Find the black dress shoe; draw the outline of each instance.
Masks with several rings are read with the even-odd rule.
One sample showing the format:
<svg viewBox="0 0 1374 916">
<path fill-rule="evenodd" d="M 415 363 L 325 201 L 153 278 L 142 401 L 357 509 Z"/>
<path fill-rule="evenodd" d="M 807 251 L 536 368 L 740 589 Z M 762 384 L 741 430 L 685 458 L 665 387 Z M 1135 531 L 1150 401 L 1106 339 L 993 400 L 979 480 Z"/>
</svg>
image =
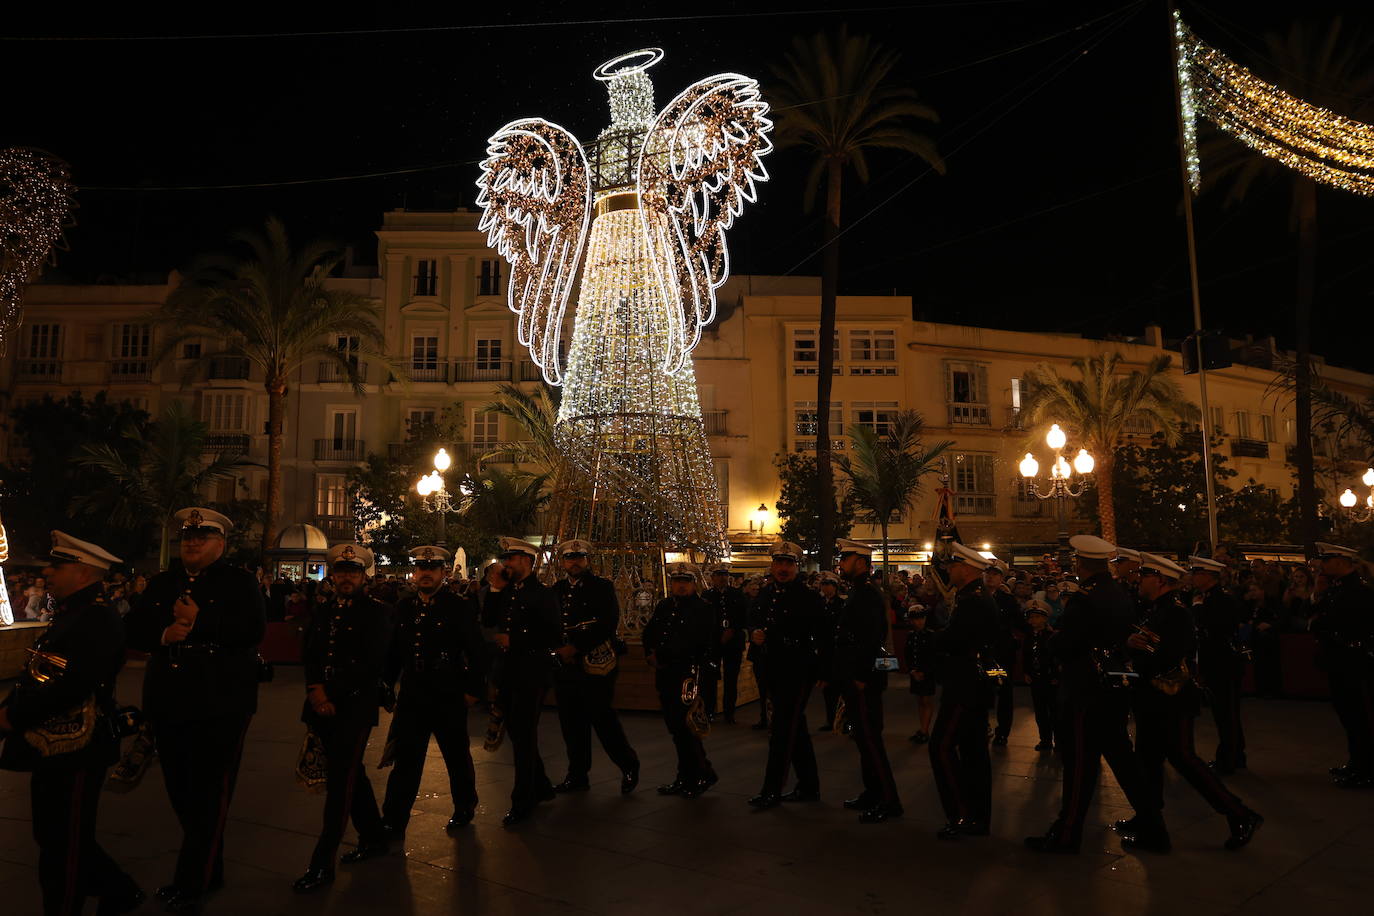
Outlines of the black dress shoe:
<svg viewBox="0 0 1374 916">
<path fill-rule="evenodd" d="M 671 783 L 658 786 L 656 790 L 658 794 L 663 796 L 680 795 L 684 787 L 684 783 L 680 780 L 675 780 Z"/>
<path fill-rule="evenodd" d="M 1343 777 L 1352 771 L 1352 767 L 1350 763 L 1329 768 L 1329 774 L 1334 777 Z"/>
<path fill-rule="evenodd" d="M 297 893 L 301 894 L 313 892 L 333 882 L 335 875 L 333 869 L 319 868 L 309 868 L 304 875 L 293 883 L 293 890 Z"/>
<path fill-rule="evenodd" d="M 384 840 L 379 841 L 360 842 L 356 848 L 342 856 L 340 860 L 342 864 L 349 865 L 384 856 L 389 853 L 389 844 Z"/>
<path fill-rule="evenodd" d="M 1079 854 L 1079 846 L 1061 842 L 1049 835 L 1027 837 L 1023 840 L 1025 848 L 1038 852 L 1062 854 Z"/>
<path fill-rule="evenodd" d="M 180 894 L 180 890 L 173 884 L 169 884 L 157 888 L 154 896 L 159 902 L 164 902 L 173 898 Z"/>
<path fill-rule="evenodd" d="M 1225 776 L 1234 774 L 1234 768 L 1224 764 L 1217 760 L 1213 760 L 1208 762 L 1207 766 L 1219 775 Z"/>
<path fill-rule="evenodd" d="M 912 743 L 917 744 L 926 744 L 929 740 L 929 735 L 924 731 L 918 731 L 910 736 L 908 740 Z"/>
<path fill-rule="evenodd" d="M 557 797 L 557 793 L 552 784 L 548 784 L 536 791 L 536 801 L 541 803 L 553 800 Z"/>
<path fill-rule="evenodd" d="M 640 775 L 640 765 L 637 763 L 629 769 L 623 771 L 620 787 L 620 791 L 622 795 L 627 795 L 633 792 L 639 783 Z"/>
<path fill-rule="evenodd" d="M 747 799 L 747 804 L 756 809 L 761 810 L 767 810 L 781 805 L 781 799 L 778 794 L 764 792 Z"/>
<path fill-rule="evenodd" d="M 714 786 L 718 781 L 718 774 L 711 770 L 700 782 L 702 792 Z"/>
<path fill-rule="evenodd" d="M 1228 825 L 1230 829 L 1230 837 L 1225 841 L 1224 848 L 1228 850 L 1239 850 L 1249 843 L 1253 838 L 1255 833 L 1264 822 L 1264 818 L 1256 812 L 1248 810 L 1239 817 L 1228 817 Z"/>
<path fill-rule="evenodd" d="M 1006 735 L 996 734 L 991 741 L 992 746 L 1003 747 L 1007 746 L 1008 742 L 1008 738 Z"/>
<path fill-rule="evenodd" d="M 136 910 L 146 901 L 146 894 L 136 886 L 132 886 L 122 894 L 102 896 L 99 900 L 96 911 L 96 916 L 116 916 Z"/>
<path fill-rule="evenodd" d="M 876 803 L 869 797 L 862 794 L 854 798 L 844 800 L 842 803 L 843 808 L 850 810 L 867 811 Z"/>
<path fill-rule="evenodd" d="M 1344 789 L 1366 789 L 1374 787 L 1374 775 L 1355 771 L 1350 771 L 1341 777 L 1337 777 L 1334 781 L 1337 786 Z"/>
<path fill-rule="evenodd" d="M 511 808 L 502 819 L 502 827 L 509 827 L 524 821 L 531 816 L 532 811 L 527 809 L 523 809 Z"/>
<path fill-rule="evenodd" d="M 990 835 L 989 825 L 985 822 L 969 819 L 961 819 L 958 823 L 960 834 L 964 836 L 979 837 L 985 837 Z"/>
<path fill-rule="evenodd" d="M 458 830 L 470 824 L 474 816 L 474 811 L 471 809 L 460 809 L 455 811 L 445 826 L 446 831 L 453 831 Z"/>
<path fill-rule="evenodd" d="M 180 916 L 194 916 L 202 911 L 203 901 L 199 895 L 179 891 L 177 894 L 163 901 L 164 912 Z"/>
<path fill-rule="evenodd" d="M 937 831 L 937 839 L 949 841 L 959 839 L 961 832 L 958 822 L 948 822 Z"/>
<path fill-rule="evenodd" d="M 904 812 L 900 804 L 879 804 L 860 814 L 859 823 L 871 824 L 882 823 L 891 818 L 897 818 L 902 816 Z"/>
<path fill-rule="evenodd" d="M 1167 831 L 1158 828 L 1154 829 L 1139 829 L 1134 833 L 1123 835 L 1121 841 L 1123 849 L 1163 854 L 1171 851 L 1171 841 Z"/>
<path fill-rule="evenodd" d="M 578 780 L 568 777 L 562 782 L 553 786 L 552 791 L 557 794 L 561 794 L 586 791 L 590 790 L 590 783 L 587 779 Z"/>
<path fill-rule="evenodd" d="M 820 800 L 820 796 L 819 791 L 813 790 L 803 790 L 799 788 L 795 788 L 791 791 L 780 796 L 781 801 L 786 802 L 814 802 Z"/>
</svg>

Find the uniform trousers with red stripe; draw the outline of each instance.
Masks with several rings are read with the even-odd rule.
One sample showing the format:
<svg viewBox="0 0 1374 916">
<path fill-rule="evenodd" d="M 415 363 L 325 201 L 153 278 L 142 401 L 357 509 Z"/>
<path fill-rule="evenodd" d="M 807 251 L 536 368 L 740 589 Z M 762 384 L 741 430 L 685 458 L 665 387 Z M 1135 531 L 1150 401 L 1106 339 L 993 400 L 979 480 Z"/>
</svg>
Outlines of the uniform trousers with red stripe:
<svg viewBox="0 0 1374 916">
<path fill-rule="evenodd" d="M 475 810 L 478 799 L 467 722 L 467 706 L 461 689 L 437 689 L 406 673 L 388 736 L 395 743 L 393 771 L 387 781 L 383 806 L 384 821 L 399 833 L 404 834 L 420 787 L 431 736 L 436 740 L 446 768 L 454 812 Z"/>
<path fill-rule="evenodd" d="M 364 719 L 336 716 L 311 716 L 309 727 L 320 738 L 326 757 L 326 793 L 322 829 L 310 862 L 310 869 L 333 870 L 338 850 L 351 817 L 357 831 L 360 845 L 384 842 L 383 821 L 362 759 L 373 726 Z"/>
<path fill-rule="evenodd" d="M 132 893 L 137 886 L 98 844 L 94 837 L 98 805 L 107 767 L 101 764 L 78 769 L 45 769 L 34 772 L 31 778 L 31 795 L 33 834 L 39 848 L 38 870 L 45 916 L 65 916 L 80 913 L 86 896 L 120 896 Z"/>
<path fill-rule="evenodd" d="M 1062 694 L 1055 734 L 1063 766 L 1063 795 L 1059 816 L 1052 831 L 1055 842 L 1074 847 L 1079 847 L 1088 809 L 1092 802 L 1100 773 L 1101 760 L 1105 759 L 1142 824 L 1163 826 L 1160 806 L 1147 789 L 1141 761 L 1134 751 L 1127 729 L 1129 698 L 1125 690 L 1098 689 L 1082 696 Z"/>
<path fill-rule="evenodd" d="M 942 807 L 948 822 L 969 821 L 988 824 L 991 813 L 991 764 L 988 746 L 988 708 L 984 705 L 942 700 L 930 737 L 929 750 L 933 772 Z"/>
<path fill-rule="evenodd" d="M 704 743 L 688 727 L 686 719 L 689 707 L 681 701 L 683 681 L 690 676 L 690 668 L 659 668 L 655 673 L 655 682 L 665 723 L 673 742 L 677 759 L 676 780 L 686 785 L 713 778 L 716 773 L 706 754 Z"/>
<path fill-rule="evenodd" d="M 872 804 L 901 805 L 897 789 L 882 737 L 883 725 L 882 694 L 886 685 L 875 673 L 861 690 L 852 681 L 844 685 L 843 694 L 847 720 L 851 727 L 851 734 L 859 751 L 864 789 L 863 797 Z"/>
<path fill-rule="evenodd" d="M 183 832 L 183 838 L 172 883 L 186 895 L 194 896 L 223 881 L 223 836 L 240 766 L 244 743 L 251 716 L 243 713 L 179 722 L 155 721 L 154 730 L 158 755 L 169 799 Z"/>
<path fill-rule="evenodd" d="M 797 674 L 790 676 L 780 670 L 774 675 L 769 691 L 773 704 L 773 721 L 769 741 L 769 748 L 762 790 L 763 795 L 779 795 L 790 770 L 796 770 L 796 789 L 804 793 L 817 793 L 819 789 L 819 776 L 816 758 L 804 710 L 814 687 L 814 681 L 808 676 Z"/>
<path fill-rule="evenodd" d="M 1194 745 L 1194 722 L 1196 714 L 1196 698 L 1183 693 L 1173 696 L 1162 694 L 1151 685 L 1136 686 L 1137 697 L 1134 703 L 1136 750 L 1141 762 L 1145 788 L 1155 809 L 1163 809 L 1164 764 L 1166 760 L 1218 814 L 1237 817 L 1245 814 L 1247 810 L 1242 801 L 1228 790 L 1213 770 L 1197 755 Z"/>
</svg>

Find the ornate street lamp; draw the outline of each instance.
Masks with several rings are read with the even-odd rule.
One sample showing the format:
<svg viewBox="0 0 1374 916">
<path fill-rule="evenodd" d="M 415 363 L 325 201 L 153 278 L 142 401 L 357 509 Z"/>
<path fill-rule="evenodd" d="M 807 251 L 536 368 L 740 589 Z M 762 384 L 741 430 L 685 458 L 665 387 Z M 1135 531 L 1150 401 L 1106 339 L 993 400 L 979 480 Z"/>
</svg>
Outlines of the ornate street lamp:
<svg viewBox="0 0 1374 916">
<path fill-rule="evenodd" d="M 1061 565 L 1067 564 L 1070 555 L 1066 517 L 1066 501 L 1080 497 L 1090 484 L 1096 460 L 1085 448 L 1080 448 L 1071 463 L 1062 453 L 1067 443 L 1067 436 L 1058 424 L 1053 424 L 1046 436 L 1046 445 L 1056 453 L 1050 469 L 1050 480 L 1043 489 L 1037 480 L 1040 464 L 1029 451 L 1019 464 L 1019 471 L 1026 481 L 1031 495 L 1043 500 L 1055 499 L 1060 560 Z M 1079 479 L 1074 483 L 1075 473 Z"/>
<path fill-rule="evenodd" d="M 1361 478 L 1362 482 L 1370 491 L 1364 501 L 1364 505 L 1357 507 L 1360 502 L 1358 497 L 1351 488 L 1347 488 L 1339 497 L 1339 502 L 1342 508 L 1342 514 L 1349 521 L 1355 523 L 1362 523 L 1374 520 L 1374 468 L 1369 468 Z"/>
<path fill-rule="evenodd" d="M 421 497 L 422 506 L 428 511 L 439 513 L 439 532 L 441 542 L 445 536 L 445 522 L 446 514 L 455 508 L 442 475 L 452 466 L 451 458 L 445 449 L 441 447 L 433 459 L 434 470 L 420 478 L 415 485 L 416 491 Z"/>
</svg>

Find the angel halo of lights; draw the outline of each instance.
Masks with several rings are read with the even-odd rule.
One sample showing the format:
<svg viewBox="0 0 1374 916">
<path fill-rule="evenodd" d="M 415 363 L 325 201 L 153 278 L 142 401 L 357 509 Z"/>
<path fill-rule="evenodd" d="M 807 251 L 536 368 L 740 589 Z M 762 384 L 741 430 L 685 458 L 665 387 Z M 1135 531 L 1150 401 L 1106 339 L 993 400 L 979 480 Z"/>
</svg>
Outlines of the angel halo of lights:
<svg viewBox="0 0 1374 916">
<path fill-rule="evenodd" d="M 691 354 L 716 316 L 716 292 L 730 275 L 726 233 L 768 176 L 761 159 L 771 151 L 769 109 L 754 78 L 726 72 L 694 82 L 656 112 L 648 70 L 664 57 L 661 48 L 645 48 L 608 60 L 591 73 L 607 90 L 612 121 L 585 147 L 571 132 L 544 118 L 522 118 L 506 124 L 490 138 L 478 183 L 479 227 L 510 266 L 509 306 L 517 315 L 518 336 L 549 383 L 563 387 L 555 436 L 580 483 L 562 496 L 560 535 L 614 543 L 643 557 L 656 552 L 658 572 L 667 551 L 719 556 L 727 552 L 713 459 L 706 439 Z M 571 345 L 563 341 L 571 317 Z M 567 310 L 576 287 L 576 310 Z"/>
<path fill-rule="evenodd" d="M 59 244 L 73 207 L 74 188 L 66 164 L 48 153 L 30 148 L 16 147 L 0 150 L 0 355 L 4 354 L 9 338 L 21 325 L 23 297 L 26 288 Z"/>
</svg>

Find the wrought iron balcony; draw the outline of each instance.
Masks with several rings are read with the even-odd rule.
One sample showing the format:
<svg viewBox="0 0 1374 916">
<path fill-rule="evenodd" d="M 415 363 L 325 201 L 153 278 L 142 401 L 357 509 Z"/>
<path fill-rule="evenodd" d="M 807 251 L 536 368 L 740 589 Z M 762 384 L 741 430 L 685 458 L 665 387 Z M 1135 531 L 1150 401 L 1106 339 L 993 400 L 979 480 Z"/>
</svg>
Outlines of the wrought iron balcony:
<svg viewBox="0 0 1374 916">
<path fill-rule="evenodd" d="M 1264 440 L 1234 437 L 1230 441 L 1232 457 L 1269 458 L 1269 443 Z"/>
<path fill-rule="evenodd" d="M 250 361 L 244 357 L 215 357 L 210 359 L 207 374 L 208 379 L 233 380 L 249 379 Z"/>
<path fill-rule="evenodd" d="M 250 436 L 245 433 L 212 433 L 207 436 L 205 442 L 206 450 L 219 453 L 231 453 L 244 454 L 248 452 L 250 447 Z"/>
<path fill-rule="evenodd" d="M 318 364 L 317 383 L 351 383 L 343 366 L 333 361 L 323 361 Z M 368 366 L 365 362 L 356 366 L 361 382 L 366 382 L 368 375 Z"/>
<path fill-rule="evenodd" d="M 412 360 L 408 368 L 410 380 L 416 382 L 437 382 L 444 383 L 449 380 L 447 363 L 439 360 Z"/>
<path fill-rule="evenodd" d="M 126 382 L 147 381 L 151 380 L 152 362 L 148 359 L 124 358 L 110 361 L 109 381 L 114 382 Z"/>
<path fill-rule="evenodd" d="M 727 418 L 728 410 L 722 409 L 711 409 L 702 411 L 705 430 L 708 435 L 722 436 L 727 435 Z"/>
<path fill-rule="evenodd" d="M 315 460 L 343 461 L 360 461 L 364 460 L 366 453 L 364 440 L 358 439 L 328 438 L 315 440 L 314 456 Z"/>
<path fill-rule="evenodd" d="M 352 540 L 356 537 L 355 520 L 350 516 L 317 516 L 314 520 L 314 525 L 321 530 L 329 540 Z"/>
<path fill-rule="evenodd" d="M 453 382 L 480 382 L 511 381 L 514 363 L 510 360 L 486 358 L 465 358 L 453 360 Z"/>
<path fill-rule="evenodd" d="M 18 380 L 37 381 L 57 381 L 61 379 L 63 362 L 59 359 L 24 359 L 17 361 L 16 374 Z"/>
<path fill-rule="evenodd" d="M 990 408 L 986 405 L 963 403 L 948 403 L 948 419 L 949 425 L 969 425 L 990 426 Z"/>
</svg>

